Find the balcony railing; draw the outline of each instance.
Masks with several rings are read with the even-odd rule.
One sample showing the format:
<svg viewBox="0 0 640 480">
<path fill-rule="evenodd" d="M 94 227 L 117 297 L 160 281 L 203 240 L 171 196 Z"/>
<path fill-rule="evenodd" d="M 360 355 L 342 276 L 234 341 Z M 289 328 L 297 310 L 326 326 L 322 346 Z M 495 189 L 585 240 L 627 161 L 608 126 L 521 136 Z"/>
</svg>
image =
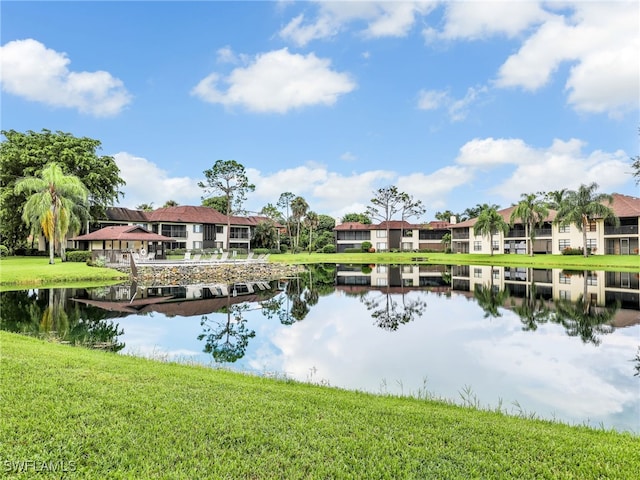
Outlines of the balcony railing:
<svg viewBox="0 0 640 480">
<path fill-rule="evenodd" d="M 638 234 L 638 225 L 622 225 L 620 226 L 605 226 L 605 235 L 631 235 Z"/>
<path fill-rule="evenodd" d="M 535 236 L 538 237 L 551 237 L 552 235 L 552 229 L 550 228 L 541 228 L 533 230 L 535 231 Z"/>
<path fill-rule="evenodd" d="M 523 230 L 510 230 L 506 235 L 507 238 L 522 238 L 526 237 L 525 231 Z"/>
<path fill-rule="evenodd" d="M 469 232 L 467 231 L 455 231 L 454 229 L 452 237 L 454 239 L 469 239 Z"/>
</svg>

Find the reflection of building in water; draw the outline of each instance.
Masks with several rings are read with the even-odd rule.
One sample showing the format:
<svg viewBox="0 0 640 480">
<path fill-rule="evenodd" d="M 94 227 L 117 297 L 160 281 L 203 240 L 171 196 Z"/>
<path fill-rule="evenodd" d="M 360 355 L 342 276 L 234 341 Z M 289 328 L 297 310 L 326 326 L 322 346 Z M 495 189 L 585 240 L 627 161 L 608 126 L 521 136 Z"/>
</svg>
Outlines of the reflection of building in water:
<svg viewBox="0 0 640 480">
<path fill-rule="evenodd" d="M 105 288 L 84 290 L 82 294 L 75 295 L 74 301 L 118 313 L 124 316 L 131 314 L 141 314 L 153 312 L 161 313 L 171 316 L 183 316 L 200 315 L 215 312 L 236 303 L 264 301 L 273 297 L 280 292 L 278 283 L 265 281 L 253 281 L 228 284 L 212 284 L 180 285 L 151 286 L 119 285 Z"/>
<path fill-rule="evenodd" d="M 354 265 L 338 264 L 336 270 L 336 285 L 341 286 L 397 287 L 405 287 L 409 288 L 416 287 L 428 287 L 436 289 L 448 289 L 449 285 L 447 279 L 448 267 L 443 265 L 378 265 Z"/>
<path fill-rule="evenodd" d="M 508 289 L 510 296 L 524 298 L 530 290 L 531 286 L 535 285 L 537 297 L 547 300 L 564 300 L 576 302 L 581 297 L 585 298 L 594 306 L 602 307 L 612 305 L 618 302 L 622 310 L 615 320 L 627 324 L 640 322 L 640 316 L 637 312 L 640 308 L 640 284 L 639 275 L 628 272 L 615 272 L 551 269 L 538 269 L 521 267 L 455 266 L 451 268 L 453 291 L 473 292 L 478 286 L 492 285 L 495 290 Z"/>
</svg>

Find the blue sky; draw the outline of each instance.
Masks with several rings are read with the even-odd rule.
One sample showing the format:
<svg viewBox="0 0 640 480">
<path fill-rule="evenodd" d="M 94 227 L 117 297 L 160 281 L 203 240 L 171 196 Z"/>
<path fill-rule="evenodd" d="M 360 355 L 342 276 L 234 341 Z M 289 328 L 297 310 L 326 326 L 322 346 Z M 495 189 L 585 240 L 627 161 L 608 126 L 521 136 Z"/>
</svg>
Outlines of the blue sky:
<svg viewBox="0 0 640 480">
<path fill-rule="evenodd" d="M 576 2 L 482 1 L 438 2 L 293 1 L 107 2 L 1 2 L 2 129 L 64 131 L 101 140 L 102 154 L 114 156 L 127 183 L 121 207 L 153 202 L 158 208 L 171 199 L 181 204 L 200 205 L 203 192 L 196 184 L 218 159 L 239 161 L 256 187 L 244 207 L 255 212 L 287 190 L 306 199 L 312 211 L 339 217 L 345 213 L 364 211 L 377 188 L 393 185 L 421 200 L 428 209 L 422 220 L 432 220 L 437 211 L 447 209 L 459 212 L 478 203 L 495 203 L 506 208 L 523 193 L 554 190 L 596 181 L 603 192 L 639 195 L 631 174 L 630 158 L 639 154 L 640 100 L 640 6 L 637 1 Z"/>
</svg>

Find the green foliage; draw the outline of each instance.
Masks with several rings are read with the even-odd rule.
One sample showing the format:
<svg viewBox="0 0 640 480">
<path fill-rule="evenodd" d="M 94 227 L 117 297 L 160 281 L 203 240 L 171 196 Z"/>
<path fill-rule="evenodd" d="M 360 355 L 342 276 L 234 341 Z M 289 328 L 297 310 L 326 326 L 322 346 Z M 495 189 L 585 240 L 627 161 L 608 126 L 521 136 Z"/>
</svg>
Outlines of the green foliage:
<svg viewBox="0 0 640 480">
<path fill-rule="evenodd" d="M 341 223 L 354 222 L 364 224 L 371 224 L 371 219 L 364 213 L 347 213 L 341 218 Z"/>
<path fill-rule="evenodd" d="M 572 248 L 568 247 L 564 249 L 560 252 L 564 255 L 574 256 L 577 255 L 583 255 L 583 249 L 581 248 Z"/>
<path fill-rule="evenodd" d="M 482 210 L 473 229 L 475 235 L 488 236 L 491 243 L 494 232 L 501 231 L 505 234 L 509 231 L 509 226 L 498 212 L 495 207 L 489 207 Z M 491 245 L 490 249 L 493 256 L 493 248 Z"/>
<path fill-rule="evenodd" d="M 228 207 L 227 202 L 227 198 L 224 196 L 215 196 L 211 197 L 202 199 L 202 205 L 213 209 L 221 213 L 226 214 Z"/>
<path fill-rule="evenodd" d="M 4 245 L 0 245 L 0 257 L 7 257 L 9 254 L 9 248 Z"/>
<path fill-rule="evenodd" d="M 539 199 L 537 194 L 522 194 L 520 201 L 512 212 L 510 218 L 510 224 L 512 227 L 518 218 L 525 226 L 528 238 L 527 247 L 530 255 L 533 255 L 533 243 L 536 237 L 536 227 L 541 226 L 548 215 L 549 211 L 542 199 Z"/>
<path fill-rule="evenodd" d="M 3 243 L 12 251 L 23 245 L 30 231 L 15 212 L 22 212 L 27 199 L 26 193 L 16 193 L 14 187 L 17 181 L 24 177 L 38 177 L 47 164 L 54 160 L 62 169 L 63 174 L 77 176 L 89 191 L 89 215 L 93 218 L 103 218 L 106 207 L 115 204 L 123 194 L 120 189 L 125 183 L 112 156 L 100 156 L 96 153 L 101 147 L 100 141 L 84 137 L 74 137 L 71 133 L 56 132 L 44 129 L 40 132 L 28 131 L 24 133 L 13 130 L 2 130 L 2 134 L 6 138 L 0 145 L 0 233 Z"/>
<path fill-rule="evenodd" d="M 346 248 L 342 251 L 345 253 L 363 253 L 363 250 L 360 248 L 353 247 L 355 248 Z"/>
<path fill-rule="evenodd" d="M 91 259 L 92 253 L 89 251 L 71 251 L 73 252 L 68 252 L 66 256 L 66 261 L 71 262 L 86 262 Z"/>
<path fill-rule="evenodd" d="M 364 252 L 369 252 L 369 251 L 372 247 L 372 243 L 369 241 L 363 241 L 361 245 L 361 251 Z"/>
<path fill-rule="evenodd" d="M 326 244 L 322 249 L 322 253 L 328 254 L 329 253 L 336 253 L 336 249 L 335 245 L 331 244 Z"/>
</svg>

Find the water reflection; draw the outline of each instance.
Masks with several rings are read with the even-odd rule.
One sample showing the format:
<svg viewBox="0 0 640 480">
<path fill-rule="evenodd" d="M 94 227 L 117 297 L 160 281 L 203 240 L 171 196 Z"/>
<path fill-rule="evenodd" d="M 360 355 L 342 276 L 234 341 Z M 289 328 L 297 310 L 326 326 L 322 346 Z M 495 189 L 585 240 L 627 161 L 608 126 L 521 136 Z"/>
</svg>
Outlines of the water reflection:
<svg viewBox="0 0 640 480">
<path fill-rule="evenodd" d="M 108 312 L 102 309 L 94 308 L 87 308 L 69 301 L 77 289 L 66 289 L 53 288 L 23 291 L 12 291 L 0 293 L 0 329 L 41 337 L 54 338 L 56 341 L 117 352 L 126 346 L 118 341 L 118 337 L 124 333 L 117 323 L 112 321 Z"/>
<path fill-rule="evenodd" d="M 352 265 L 311 265 L 297 278 L 232 284 L 147 286 L 129 285 L 91 289 L 48 289 L 0 293 L 2 329 L 34 334 L 57 331 L 65 341 L 100 346 L 142 355 L 158 350 L 172 353 L 167 358 L 185 356 L 202 363 L 224 363 L 257 373 L 274 372 L 307 381 L 310 370 L 325 383 L 345 388 L 379 391 L 382 380 L 402 382 L 408 393 L 428 377 L 430 392 L 454 400 L 466 384 L 489 404 L 503 398 L 516 400 L 529 411 L 559 418 L 599 419 L 622 428 L 640 431 L 637 420 L 640 413 L 637 381 L 640 376 L 640 291 L 635 277 L 613 272 L 594 272 L 482 266 Z"/>
</svg>

